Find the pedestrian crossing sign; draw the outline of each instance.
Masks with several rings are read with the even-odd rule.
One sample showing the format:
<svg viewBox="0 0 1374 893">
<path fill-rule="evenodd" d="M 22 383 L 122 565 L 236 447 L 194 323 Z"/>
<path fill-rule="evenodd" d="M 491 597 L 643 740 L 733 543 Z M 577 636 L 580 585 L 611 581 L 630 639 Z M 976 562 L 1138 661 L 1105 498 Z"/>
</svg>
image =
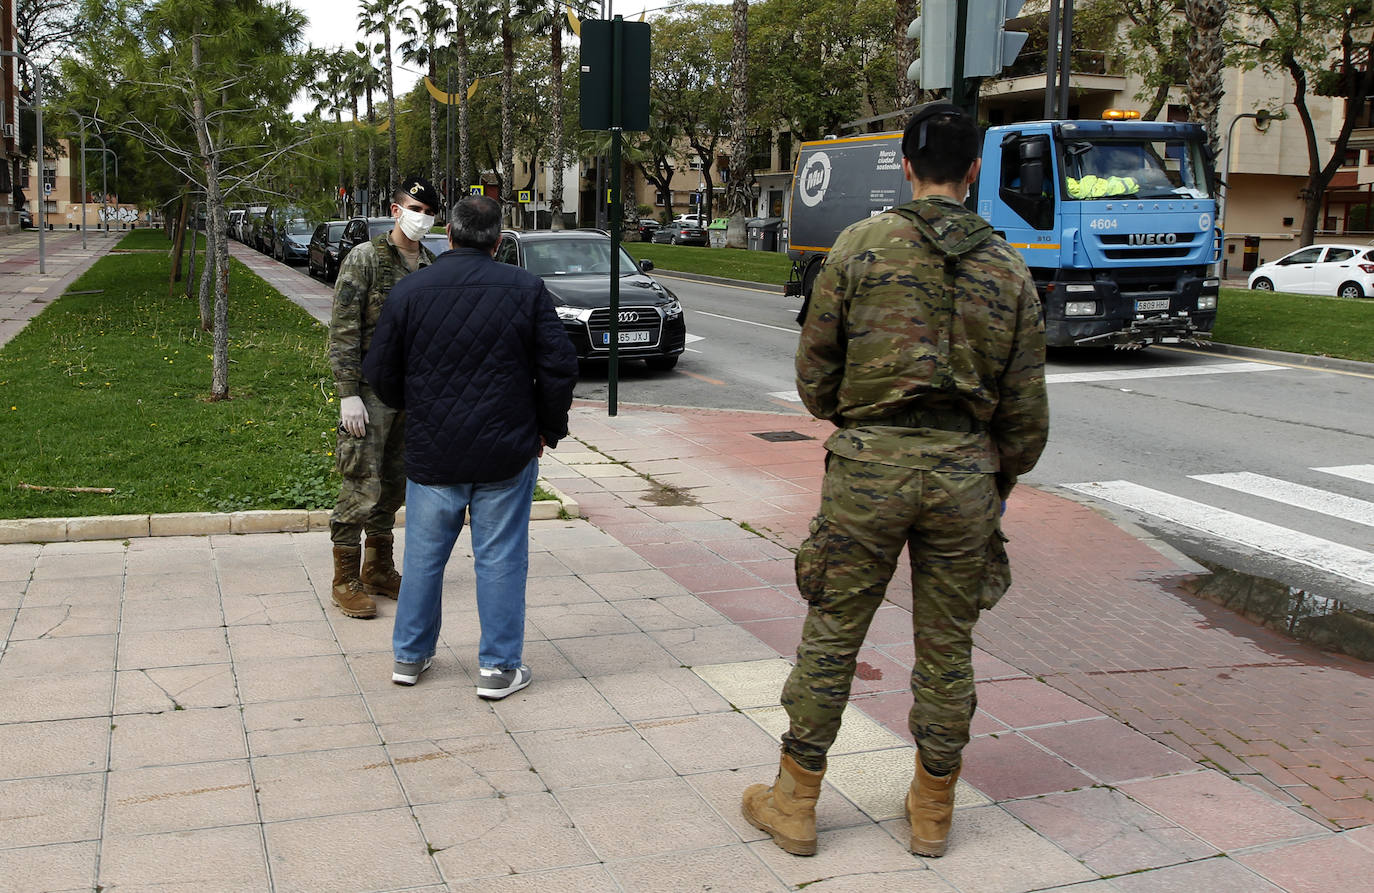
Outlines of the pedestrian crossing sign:
<svg viewBox="0 0 1374 893">
<path fill-rule="evenodd" d="M 469 191 L 471 196 L 479 196 L 484 195 L 484 189 L 482 185 L 478 184 L 469 186 Z"/>
<path fill-rule="evenodd" d="M 532 190 L 518 190 L 518 202 L 521 204 L 528 204 L 532 203 Z"/>
</svg>

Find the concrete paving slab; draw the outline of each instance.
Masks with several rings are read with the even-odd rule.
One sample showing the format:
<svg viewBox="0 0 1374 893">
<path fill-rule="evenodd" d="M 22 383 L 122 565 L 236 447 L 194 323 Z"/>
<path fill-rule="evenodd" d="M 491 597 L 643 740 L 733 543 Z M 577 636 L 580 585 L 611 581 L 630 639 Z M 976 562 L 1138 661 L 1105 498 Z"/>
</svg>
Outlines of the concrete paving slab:
<svg viewBox="0 0 1374 893">
<path fill-rule="evenodd" d="M 317 893 L 350 893 L 361 890 L 396 890 L 433 884 L 442 880 L 433 858 L 427 851 L 410 809 L 386 809 L 375 811 L 265 824 L 262 829 L 272 870 L 273 887 L 277 890 Z M 368 841 L 366 846 L 338 846 L 339 841 Z"/>
<path fill-rule="evenodd" d="M 234 761 L 111 771 L 107 778 L 103 835 L 132 836 L 254 824 L 259 820 L 248 760 Z"/>
<path fill-rule="evenodd" d="M 459 801 L 415 807 L 414 811 L 425 840 L 446 878 L 497 877 L 520 873 L 595 864 L 598 860 L 592 849 L 552 794 L 545 791 Z"/>
<path fill-rule="evenodd" d="M 731 711 L 639 721 L 633 727 L 680 776 L 769 762 L 777 752 L 777 740 L 763 731 L 743 714 Z"/>
<path fill-rule="evenodd" d="M 686 890 L 746 890 L 756 893 L 788 890 L 747 846 L 735 845 L 704 850 L 609 863 L 607 867 L 625 893 L 675 893 Z"/>
<path fill-rule="evenodd" d="M 5 755 L 0 764 L 0 779 L 14 779 L 102 772 L 107 768 L 110 722 L 104 717 L 0 724 L 0 752 Z"/>
<path fill-rule="evenodd" d="M 55 893 L 86 893 L 94 888 L 96 881 L 96 865 L 98 841 L 93 840 L 79 843 L 42 845 L 5 849 L 0 849 L 0 875 L 13 890 L 46 890 Z"/>
<path fill-rule="evenodd" d="M 262 842 L 262 831 L 251 825 L 135 836 L 112 836 L 102 842 L 98 884 L 107 889 L 134 889 L 156 887 L 160 892 L 193 893 L 212 888 L 234 893 L 251 893 L 269 888 L 267 863 Z"/>
<path fill-rule="evenodd" d="M 116 674 L 114 716 L 139 713 L 158 713 L 199 708 L 220 708 L 236 706 L 239 702 L 236 696 L 233 667 L 227 663 L 189 666 L 122 670 Z"/>
<path fill-rule="evenodd" d="M 515 794 L 544 792 L 545 785 L 508 733 L 454 739 L 424 740 L 388 744 L 386 748 L 409 802 L 414 805 L 474 799 L 501 798 Z"/>
<path fill-rule="evenodd" d="M 876 822 L 905 817 L 905 798 L 914 774 L 915 749 L 904 747 L 838 754 L 829 759 L 826 780 Z M 961 779 L 956 785 L 954 805 L 957 810 L 991 804 L 990 799 Z"/>
<path fill-rule="evenodd" d="M 673 776 L 556 791 L 558 800 L 599 858 L 609 862 L 661 854 L 685 852 L 734 844 L 737 840 L 733 832 L 682 778 Z"/>
</svg>

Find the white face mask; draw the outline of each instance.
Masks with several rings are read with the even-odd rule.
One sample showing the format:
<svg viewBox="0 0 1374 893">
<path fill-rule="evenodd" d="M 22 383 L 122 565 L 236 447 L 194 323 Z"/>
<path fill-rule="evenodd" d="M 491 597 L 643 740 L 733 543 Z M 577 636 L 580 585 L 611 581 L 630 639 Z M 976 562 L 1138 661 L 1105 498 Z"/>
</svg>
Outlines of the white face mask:
<svg viewBox="0 0 1374 893">
<path fill-rule="evenodd" d="M 433 228 L 435 216 L 412 210 L 401 208 L 399 220 L 402 232 L 412 241 L 418 241 Z"/>
</svg>

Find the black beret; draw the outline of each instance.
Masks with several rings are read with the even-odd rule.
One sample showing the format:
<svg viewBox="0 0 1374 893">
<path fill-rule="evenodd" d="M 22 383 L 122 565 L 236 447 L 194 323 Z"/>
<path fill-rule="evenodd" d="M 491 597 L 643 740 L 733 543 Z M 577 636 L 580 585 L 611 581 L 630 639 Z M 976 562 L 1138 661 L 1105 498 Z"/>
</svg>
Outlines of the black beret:
<svg viewBox="0 0 1374 893">
<path fill-rule="evenodd" d="M 421 177 L 409 177 L 402 181 L 399 189 L 425 205 L 432 211 L 438 212 L 441 202 L 438 192 L 429 181 Z"/>
</svg>

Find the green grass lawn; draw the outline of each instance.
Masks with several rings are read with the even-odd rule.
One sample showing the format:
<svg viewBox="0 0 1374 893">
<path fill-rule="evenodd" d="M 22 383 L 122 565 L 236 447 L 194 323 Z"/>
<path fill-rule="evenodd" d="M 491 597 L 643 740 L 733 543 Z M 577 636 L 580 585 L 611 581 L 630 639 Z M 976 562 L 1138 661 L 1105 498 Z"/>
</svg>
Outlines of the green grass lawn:
<svg viewBox="0 0 1374 893">
<path fill-rule="evenodd" d="M 1222 343 L 1371 362 L 1374 358 L 1374 300 L 1353 300 L 1334 297 L 1265 292 L 1234 288 L 1222 288 L 1213 340 Z"/>
<path fill-rule="evenodd" d="M 173 244 L 171 240 L 167 238 L 165 231 L 160 228 L 129 230 L 114 247 L 123 250 L 164 250 L 170 252 Z M 201 251 L 205 248 L 206 238 L 203 233 L 196 233 L 197 250 Z M 186 240 L 186 247 L 190 244 L 190 232 Z"/>
<path fill-rule="evenodd" d="M 791 260 L 784 254 L 770 252 L 647 243 L 624 243 L 625 249 L 637 260 L 652 260 L 656 267 L 668 271 L 702 274 L 778 286 L 786 282 L 791 268 Z"/>
<path fill-rule="evenodd" d="M 211 335 L 200 331 L 195 301 L 167 296 L 167 256 L 159 252 L 104 257 L 70 287 L 72 292 L 55 302 L 0 351 L 0 485 L 5 493 L 0 518 L 188 511 L 323 507 L 332 504 L 337 487 L 332 458 L 336 412 L 322 329 L 305 313 L 235 261 L 231 269 L 229 401 L 209 402 Z M 51 487 L 109 487 L 116 492 L 103 495 L 20 489 L 20 482 Z M 169 245 L 161 231 L 135 231 L 124 238 L 154 241 Z"/>
</svg>

